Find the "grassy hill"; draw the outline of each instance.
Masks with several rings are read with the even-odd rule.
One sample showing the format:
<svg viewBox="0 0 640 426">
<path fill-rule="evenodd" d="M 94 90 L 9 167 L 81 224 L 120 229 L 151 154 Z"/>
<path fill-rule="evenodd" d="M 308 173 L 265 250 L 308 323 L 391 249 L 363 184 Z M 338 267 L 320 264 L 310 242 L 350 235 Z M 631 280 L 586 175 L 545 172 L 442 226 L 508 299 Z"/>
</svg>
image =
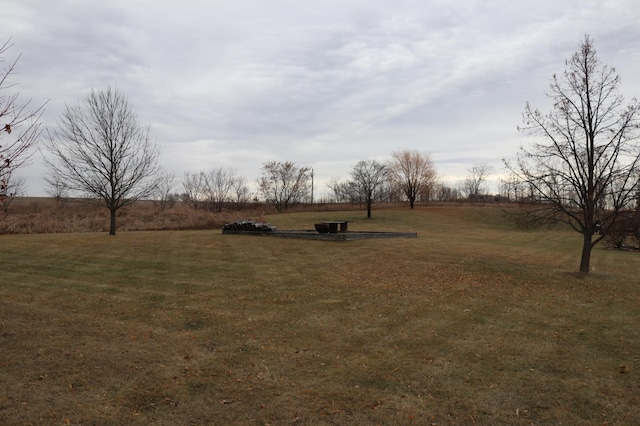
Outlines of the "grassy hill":
<svg viewBox="0 0 640 426">
<path fill-rule="evenodd" d="M 221 234 L 219 230 L 124 232 L 114 238 L 101 233 L 0 235 L 0 372 L 0 424 L 465 424 L 634 424 L 640 420 L 639 254 L 595 248 L 589 276 L 577 275 L 581 236 L 567 229 L 523 231 L 512 225 L 498 207 L 438 207 L 411 210 L 379 209 L 369 221 L 359 211 L 296 213 L 266 216 L 266 220 L 281 229 L 310 229 L 319 220 L 346 219 L 352 231 L 416 231 L 419 238 L 336 242 L 297 240 Z"/>
</svg>

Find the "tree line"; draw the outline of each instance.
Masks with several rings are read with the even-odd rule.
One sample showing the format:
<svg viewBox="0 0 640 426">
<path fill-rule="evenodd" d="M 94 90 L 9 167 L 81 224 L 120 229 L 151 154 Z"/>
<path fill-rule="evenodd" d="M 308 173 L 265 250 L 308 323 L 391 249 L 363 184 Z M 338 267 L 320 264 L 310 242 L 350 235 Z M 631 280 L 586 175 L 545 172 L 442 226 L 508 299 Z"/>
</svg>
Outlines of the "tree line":
<svg viewBox="0 0 640 426">
<path fill-rule="evenodd" d="M 191 205 L 194 209 L 205 208 L 219 210 L 224 207 L 245 205 L 251 202 L 263 201 L 274 206 L 279 212 L 298 205 L 316 202 L 362 204 L 366 206 L 370 218 L 370 208 L 377 203 L 387 203 L 408 202 L 411 209 L 416 202 L 473 200 L 487 197 L 485 184 L 491 173 L 492 168 L 484 163 L 468 168 L 469 175 L 459 185 L 451 186 L 440 181 L 430 155 L 413 150 L 393 151 L 390 161 L 362 160 L 354 165 L 347 179 L 334 177 L 326 184 L 327 194 L 314 200 L 313 168 L 306 166 L 299 166 L 290 161 L 270 161 L 263 164 L 257 181 L 258 193 L 251 193 L 245 177 L 239 175 L 234 168 L 215 168 L 207 171 L 185 172 L 179 183 L 174 174 L 164 172 L 158 177 L 159 187 L 155 197 L 163 207 L 179 201 Z M 179 185 L 184 192 L 171 192 Z"/>
<path fill-rule="evenodd" d="M 373 206 L 378 203 L 408 202 L 410 208 L 414 208 L 416 202 L 439 201 L 455 201 L 463 199 L 480 199 L 485 196 L 484 185 L 492 169 L 486 165 L 477 165 L 469 169 L 470 174 L 458 187 L 452 187 L 440 181 L 430 155 L 413 150 L 392 152 L 390 161 L 364 160 L 358 161 L 352 168 L 346 180 L 334 177 L 326 185 L 329 194 L 314 201 L 313 169 L 308 166 L 299 166 L 290 161 L 270 161 L 263 164 L 257 183 L 258 193 L 252 193 L 245 177 L 239 175 L 235 169 L 225 168 L 185 172 L 180 182 L 173 173 L 163 172 L 158 175 L 158 187 L 154 197 L 162 208 L 181 202 L 197 209 L 219 210 L 230 207 L 242 207 L 252 202 L 266 202 L 281 212 L 301 204 L 311 204 L 315 202 L 360 204 L 365 206 L 369 218 Z M 173 192 L 175 187 L 181 187 L 183 192 Z"/>
</svg>

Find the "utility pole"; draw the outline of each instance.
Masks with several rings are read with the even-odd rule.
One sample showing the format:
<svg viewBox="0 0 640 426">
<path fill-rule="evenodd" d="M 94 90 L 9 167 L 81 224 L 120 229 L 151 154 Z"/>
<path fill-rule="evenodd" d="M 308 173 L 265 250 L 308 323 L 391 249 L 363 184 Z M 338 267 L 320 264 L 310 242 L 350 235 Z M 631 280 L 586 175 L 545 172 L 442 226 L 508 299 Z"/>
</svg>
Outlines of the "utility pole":
<svg viewBox="0 0 640 426">
<path fill-rule="evenodd" d="M 314 202 L 314 174 L 313 167 L 311 167 L 311 204 L 315 203 Z"/>
</svg>

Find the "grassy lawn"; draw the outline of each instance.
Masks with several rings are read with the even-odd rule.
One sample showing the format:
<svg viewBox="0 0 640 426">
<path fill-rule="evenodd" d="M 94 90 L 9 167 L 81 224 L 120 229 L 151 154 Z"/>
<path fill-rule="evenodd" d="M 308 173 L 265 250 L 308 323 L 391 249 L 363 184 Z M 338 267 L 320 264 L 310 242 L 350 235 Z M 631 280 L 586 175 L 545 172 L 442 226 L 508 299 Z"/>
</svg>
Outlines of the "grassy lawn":
<svg viewBox="0 0 640 426">
<path fill-rule="evenodd" d="M 218 231 L 123 232 L 115 237 L 97 233 L 0 235 L 0 425 L 48 424 L 116 425 L 125 424 L 387 424 L 525 424 L 640 424 L 640 254 L 595 248 L 589 276 L 579 276 L 580 234 L 563 230 L 524 232 L 511 227 L 498 208 L 436 207 L 410 210 L 374 210 L 372 219 L 365 220 L 363 212 L 301 213 L 267 216 L 267 220 L 281 229 L 311 229 L 318 219 L 349 219 L 351 230 L 418 231 L 418 238 L 336 242 L 225 235 Z"/>
</svg>

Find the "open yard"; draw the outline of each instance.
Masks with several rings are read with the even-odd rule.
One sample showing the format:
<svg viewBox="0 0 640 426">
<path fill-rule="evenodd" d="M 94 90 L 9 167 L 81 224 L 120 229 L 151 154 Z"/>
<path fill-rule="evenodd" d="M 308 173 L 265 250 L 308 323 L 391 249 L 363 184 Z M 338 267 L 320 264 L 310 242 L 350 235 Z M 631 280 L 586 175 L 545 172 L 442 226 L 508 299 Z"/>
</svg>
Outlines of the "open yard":
<svg viewBox="0 0 640 426">
<path fill-rule="evenodd" d="M 381 425 L 560 424 L 640 424 L 640 254 L 595 247 L 589 276 L 578 275 L 581 235 L 569 230 L 520 231 L 507 222 L 497 207 L 427 207 L 414 210 L 403 209 L 375 210 L 369 221 L 361 211 L 267 215 L 266 220 L 282 229 L 311 229 L 319 219 L 350 219 L 350 230 L 418 232 L 418 238 L 330 242 L 220 234 L 221 230 L 124 232 L 112 238 L 104 233 L 0 235 L 0 425 L 46 424 L 111 425 L 130 424 L 186 425 L 219 424 Z"/>
</svg>

